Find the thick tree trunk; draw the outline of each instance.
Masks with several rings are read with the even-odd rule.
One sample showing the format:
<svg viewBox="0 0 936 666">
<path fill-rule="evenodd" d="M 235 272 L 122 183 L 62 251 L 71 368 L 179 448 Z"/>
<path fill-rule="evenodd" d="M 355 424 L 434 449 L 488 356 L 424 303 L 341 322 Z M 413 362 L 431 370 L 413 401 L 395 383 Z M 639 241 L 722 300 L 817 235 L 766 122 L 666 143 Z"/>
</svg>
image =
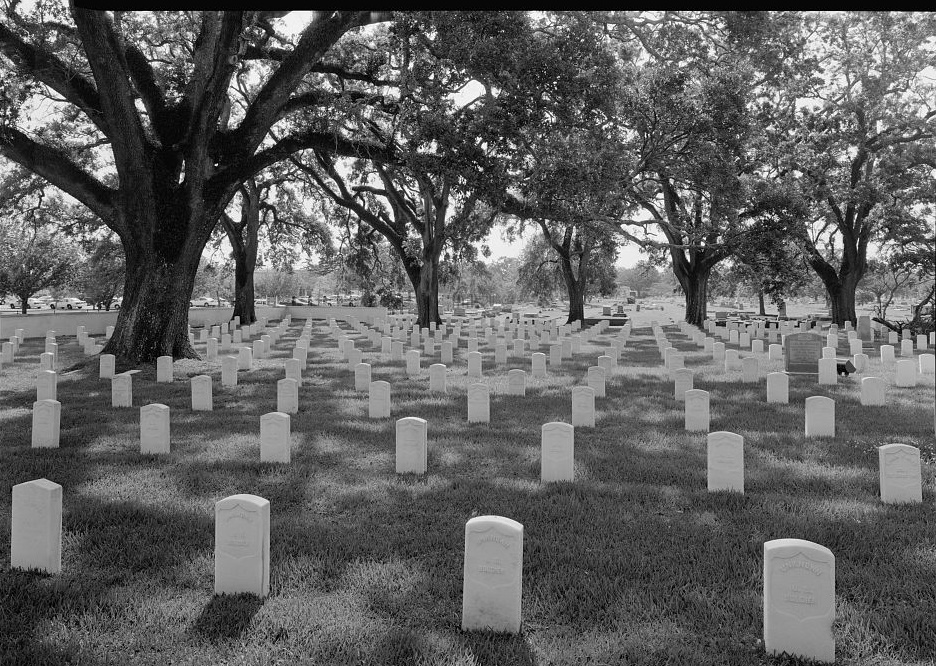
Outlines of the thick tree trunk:
<svg viewBox="0 0 936 666">
<path fill-rule="evenodd" d="M 254 272 L 255 262 L 251 262 L 245 253 L 235 252 L 235 295 L 233 317 L 239 316 L 241 324 L 250 324 L 256 321 L 254 298 Z"/>
<path fill-rule="evenodd" d="M 817 272 L 826 289 L 825 295 L 831 311 L 832 322 L 842 327 L 848 320 L 854 325 L 858 324 L 855 308 L 855 295 L 857 284 L 862 276 L 855 271 L 850 271 L 842 275 L 837 275 L 833 272 Z"/>
<path fill-rule="evenodd" d="M 685 311 L 685 322 L 701 327 L 707 315 L 707 286 L 711 271 L 711 268 L 696 267 L 692 272 L 686 271 L 675 271 L 676 276 L 684 292 L 686 304 Z"/>
<path fill-rule="evenodd" d="M 760 289 L 758 292 L 759 316 L 766 316 L 764 293 Z"/>
<path fill-rule="evenodd" d="M 428 253 L 424 253 L 416 295 L 419 317 L 419 327 L 429 327 L 430 322 L 441 323 L 438 301 L 438 257 Z"/>
<path fill-rule="evenodd" d="M 585 280 L 581 274 L 576 278 L 572 265 L 570 260 L 564 257 L 560 257 L 560 264 L 565 282 L 569 299 L 569 312 L 566 324 L 570 324 L 576 321 L 580 321 L 584 325 L 584 312 Z"/>
<path fill-rule="evenodd" d="M 175 263 L 166 263 L 153 253 L 142 256 L 127 252 L 126 278 L 122 302 L 112 336 L 103 349 L 103 353 L 114 354 L 118 365 L 135 366 L 142 362 L 149 362 L 160 356 L 170 355 L 176 358 L 199 358 L 188 339 L 188 316 L 191 296 L 202 244 L 197 247 L 188 247 Z"/>
</svg>

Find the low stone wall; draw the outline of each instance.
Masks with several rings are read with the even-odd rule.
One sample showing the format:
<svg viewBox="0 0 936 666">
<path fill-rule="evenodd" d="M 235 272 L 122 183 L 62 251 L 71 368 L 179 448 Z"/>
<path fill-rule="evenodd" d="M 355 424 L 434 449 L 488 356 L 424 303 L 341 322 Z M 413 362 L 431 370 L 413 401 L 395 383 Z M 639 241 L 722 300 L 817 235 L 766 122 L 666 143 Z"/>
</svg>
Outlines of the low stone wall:
<svg viewBox="0 0 936 666">
<path fill-rule="evenodd" d="M 352 317 L 372 325 L 376 317 L 387 317 L 389 311 L 384 307 L 359 307 L 337 306 L 282 306 L 292 319 L 302 319 L 327 320 L 331 318 L 348 321 Z M 258 308 L 259 316 L 261 308 Z"/>
<path fill-rule="evenodd" d="M 58 336 L 76 336 L 77 326 L 84 326 L 88 335 L 104 335 L 107 326 L 115 324 L 119 311 L 75 310 L 48 310 L 25 315 L 4 313 L 0 318 L 0 340 L 7 340 L 19 328 L 24 329 L 25 338 L 44 337 L 47 330 L 54 330 Z M 270 320 L 278 320 L 288 314 L 294 319 L 316 319 L 327 320 L 331 318 L 346 320 L 352 317 L 371 324 L 377 316 L 387 316 L 387 308 L 380 307 L 276 306 L 256 306 L 255 313 Z M 233 307 L 198 307 L 189 309 L 189 325 L 196 329 L 229 321 L 233 315 Z"/>
</svg>

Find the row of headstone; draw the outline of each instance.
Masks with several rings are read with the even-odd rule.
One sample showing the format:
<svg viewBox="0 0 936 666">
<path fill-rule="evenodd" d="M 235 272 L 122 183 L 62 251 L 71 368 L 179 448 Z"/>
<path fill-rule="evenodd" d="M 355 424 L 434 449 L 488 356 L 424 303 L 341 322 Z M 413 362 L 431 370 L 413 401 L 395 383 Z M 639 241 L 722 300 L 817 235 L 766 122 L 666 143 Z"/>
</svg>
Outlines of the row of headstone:
<svg viewBox="0 0 936 666">
<path fill-rule="evenodd" d="M 835 659 L 835 645 L 831 627 L 835 616 L 835 558 L 830 549 L 802 539 L 777 539 L 763 543 L 763 565 L 764 649 L 771 654 L 783 653 L 830 663 Z M 522 622 L 523 525 L 506 517 L 489 515 L 474 517 L 466 522 L 463 572 L 462 630 L 519 634 Z M 253 594 L 263 598 L 270 593 L 270 501 L 252 494 L 236 494 L 215 503 L 215 537 L 214 594 Z M 38 570 L 53 574 L 61 572 L 62 532 L 62 487 L 44 478 L 14 486 L 12 503 L 11 564 L 14 568 Z"/>
</svg>

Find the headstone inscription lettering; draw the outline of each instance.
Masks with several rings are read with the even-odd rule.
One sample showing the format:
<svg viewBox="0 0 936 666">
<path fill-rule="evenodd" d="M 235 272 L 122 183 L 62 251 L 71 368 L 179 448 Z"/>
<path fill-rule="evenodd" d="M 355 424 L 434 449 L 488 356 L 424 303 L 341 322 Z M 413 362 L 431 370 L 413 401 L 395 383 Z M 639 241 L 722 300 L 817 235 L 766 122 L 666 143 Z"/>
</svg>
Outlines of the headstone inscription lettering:
<svg viewBox="0 0 936 666">
<path fill-rule="evenodd" d="M 140 453 L 145 454 L 165 454 L 170 452 L 170 408 L 164 404 L 152 403 L 140 408 Z"/>
<path fill-rule="evenodd" d="M 261 462 L 289 463 L 291 458 L 291 439 L 290 435 L 291 423 L 289 414 L 277 411 L 262 415 L 260 421 L 260 458 Z"/>
<path fill-rule="evenodd" d="M 249 494 L 237 494 L 225 498 L 215 503 L 215 594 L 231 594 L 250 593 L 263 597 L 269 593 L 270 553 L 270 503 L 265 498 Z"/>
<path fill-rule="evenodd" d="M 744 493 L 744 461 L 743 450 L 744 438 L 740 435 L 725 431 L 718 431 L 707 434 L 707 488 L 709 492 L 723 490 Z"/>
<path fill-rule="evenodd" d="M 577 386 L 572 388 L 572 427 L 595 427 L 595 390 L 588 386 Z"/>
<path fill-rule="evenodd" d="M 786 336 L 784 341 L 785 359 L 785 372 L 792 373 L 819 374 L 819 360 L 822 355 L 823 340 L 820 335 L 812 333 L 794 333 Z"/>
<path fill-rule="evenodd" d="M 390 415 L 390 386 L 388 382 L 384 381 L 372 381 L 369 387 L 368 414 L 369 418 L 388 418 Z"/>
<path fill-rule="evenodd" d="M 878 448 L 879 461 L 880 490 L 882 502 L 887 503 L 922 503 L 922 482 L 920 449 L 912 446 L 903 444 L 887 444 Z"/>
<path fill-rule="evenodd" d="M 499 516 L 487 515 L 473 518 L 466 522 L 463 582 L 462 631 L 491 631 L 497 633 L 519 633 L 521 624 L 522 567 L 523 553 L 523 525 L 513 520 Z"/>
<path fill-rule="evenodd" d="M 427 421 L 417 417 L 407 417 L 396 420 L 396 470 L 397 474 L 404 473 L 426 474 L 427 469 Z"/>
<path fill-rule="evenodd" d="M 574 477 L 574 429 L 572 425 L 561 422 L 550 422 L 541 427 L 541 482 L 562 481 L 572 481 Z"/>
<path fill-rule="evenodd" d="M 831 629 L 835 614 L 835 558 L 830 550 L 816 543 L 798 539 L 779 539 L 764 542 L 764 646 L 768 653 L 775 654 L 783 652 L 824 662 L 834 662 L 834 640 Z"/>
</svg>

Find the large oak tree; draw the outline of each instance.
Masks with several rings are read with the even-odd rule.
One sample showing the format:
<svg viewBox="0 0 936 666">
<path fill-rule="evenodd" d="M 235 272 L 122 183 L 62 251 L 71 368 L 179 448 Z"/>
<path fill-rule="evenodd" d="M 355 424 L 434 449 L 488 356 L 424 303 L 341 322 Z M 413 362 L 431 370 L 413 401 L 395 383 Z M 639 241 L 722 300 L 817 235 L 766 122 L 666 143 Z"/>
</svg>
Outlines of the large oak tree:
<svg viewBox="0 0 936 666">
<path fill-rule="evenodd" d="M 388 15 L 356 11 L 314 11 L 308 24 L 294 40 L 282 39 L 273 24 L 282 13 L 257 11 L 124 13 L 97 11 L 43 1 L 27 12 L 14 5 L 0 19 L 0 70 L 4 80 L 0 96 L 0 154 L 41 176 L 85 205 L 121 238 L 127 264 L 126 287 L 115 330 L 105 349 L 125 364 L 134 364 L 168 354 L 178 357 L 195 357 L 186 334 L 189 300 L 201 253 L 224 209 L 245 180 L 297 150 L 316 147 L 353 156 L 363 149 L 328 127 L 298 127 L 270 141 L 270 128 L 294 112 L 332 97 L 343 76 L 366 78 L 366 74 L 349 72 L 328 60 L 329 51 L 345 33 L 367 23 L 389 19 Z M 235 73 L 245 68 L 261 81 L 246 107 L 233 110 L 229 95 Z M 64 126 L 84 129 L 83 150 L 105 151 L 113 173 L 93 169 L 74 147 L 74 135 L 61 136 Z M 30 113 L 40 101 L 51 101 L 59 118 L 49 123 Z"/>
</svg>

